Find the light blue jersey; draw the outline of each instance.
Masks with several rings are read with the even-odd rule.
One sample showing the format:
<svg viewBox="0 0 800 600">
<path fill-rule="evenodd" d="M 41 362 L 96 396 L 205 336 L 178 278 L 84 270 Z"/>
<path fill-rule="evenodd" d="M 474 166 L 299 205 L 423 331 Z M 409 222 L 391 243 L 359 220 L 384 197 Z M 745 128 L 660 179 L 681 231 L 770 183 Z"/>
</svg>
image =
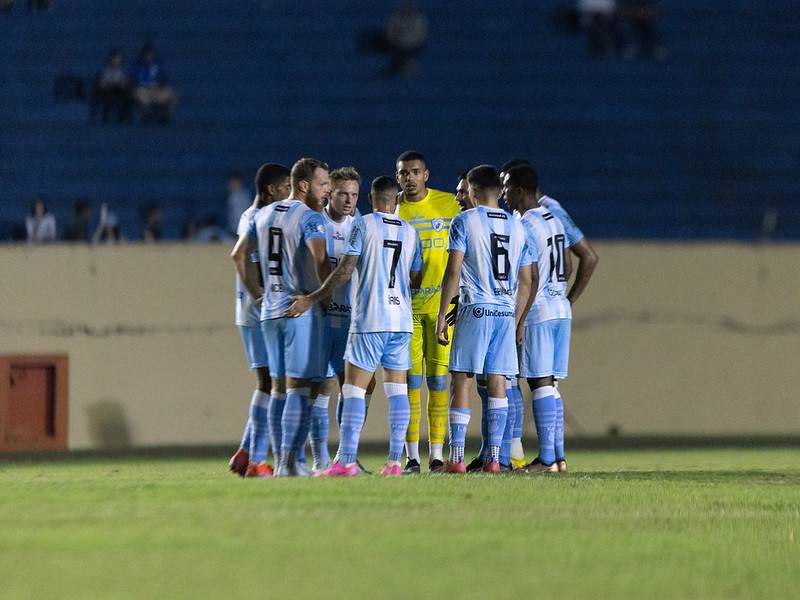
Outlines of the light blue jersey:
<svg viewBox="0 0 800 600">
<path fill-rule="evenodd" d="M 413 329 L 409 272 L 423 270 L 422 243 L 415 229 L 401 218 L 385 213 L 375 212 L 363 216 L 357 215 L 354 219 L 343 254 L 360 256 L 352 279 L 351 298 L 353 305 L 350 333 L 403 332 L 412 333 Z"/>
<path fill-rule="evenodd" d="M 346 242 L 354 217 L 349 215 L 345 216 L 342 222 L 336 223 L 328 214 L 327 210 L 323 210 L 322 215 L 325 227 L 327 249 L 332 271 L 337 266 L 345 246 Z M 327 315 L 330 319 L 330 326 L 336 328 L 349 327 L 351 314 L 350 295 L 350 282 L 348 281 L 333 292 Z"/>
<path fill-rule="evenodd" d="M 503 209 L 479 206 L 457 214 L 451 224 L 448 246 L 448 252 L 455 250 L 465 253 L 460 276 L 460 305 L 487 304 L 500 306 L 515 310 L 518 269 L 535 261 L 526 228 Z"/>
<path fill-rule="evenodd" d="M 236 278 L 236 289 L 235 322 L 237 326 L 259 327 L 261 310 L 256 304 L 245 288 L 237 271 Z M 251 224 L 254 220 L 260 209 L 251 206 L 241 214 L 237 230 L 237 235 L 241 235 L 246 234 Z M 257 251 L 251 255 L 251 262 L 259 263 L 259 256 Z"/>
<path fill-rule="evenodd" d="M 257 243 L 264 282 L 264 299 L 262 305 L 261 320 L 283 317 L 284 310 L 292 304 L 291 295 L 307 294 L 316 289 L 319 285 L 311 254 L 306 244 L 312 239 L 325 239 L 325 229 L 321 214 L 312 210 L 302 202 L 291 198 L 268 205 L 261 209 L 248 230 L 248 235 Z"/>
<path fill-rule="evenodd" d="M 559 202 L 546 195 L 539 199 L 539 203 L 546 208 L 560 220 L 564 227 L 566 236 L 567 246 L 572 247 L 583 239 L 584 235 L 571 218 Z"/>
<path fill-rule="evenodd" d="M 539 275 L 539 284 L 535 299 L 526 319 L 526 323 L 532 324 L 555 319 L 571 318 L 571 307 L 566 295 L 567 280 L 565 268 L 565 254 L 569 247 L 564 226 L 560 219 L 543 206 L 528 210 L 522 217 L 522 221 L 529 229 L 535 241 Z"/>
</svg>

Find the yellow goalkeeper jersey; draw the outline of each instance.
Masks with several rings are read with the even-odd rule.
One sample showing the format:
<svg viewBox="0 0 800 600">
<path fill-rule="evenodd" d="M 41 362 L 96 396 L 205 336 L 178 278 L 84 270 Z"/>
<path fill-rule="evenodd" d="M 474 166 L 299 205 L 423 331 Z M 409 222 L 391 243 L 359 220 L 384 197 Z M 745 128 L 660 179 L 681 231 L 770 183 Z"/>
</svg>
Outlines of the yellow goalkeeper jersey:
<svg viewBox="0 0 800 600">
<path fill-rule="evenodd" d="M 460 207 L 452 194 L 428 188 L 426 197 L 422 201 L 414 202 L 402 200 L 398 209 L 398 216 L 410 223 L 417 231 L 422 241 L 424 269 L 421 289 L 412 293 L 412 309 L 415 314 L 425 314 L 438 313 L 440 300 L 441 285 L 448 257 L 447 248 L 451 219 L 460 212 Z"/>
</svg>

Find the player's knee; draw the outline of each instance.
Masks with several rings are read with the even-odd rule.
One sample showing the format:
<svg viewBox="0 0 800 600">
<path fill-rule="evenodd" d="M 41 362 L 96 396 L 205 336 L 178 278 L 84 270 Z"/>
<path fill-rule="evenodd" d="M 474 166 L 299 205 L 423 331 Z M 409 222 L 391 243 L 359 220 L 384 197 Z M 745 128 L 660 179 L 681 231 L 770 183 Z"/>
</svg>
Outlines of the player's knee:
<svg viewBox="0 0 800 600">
<path fill-rule="evenodd" d="M 417 390 L 421 389 L 423 376 L 419 375 L 408 374 L 407 377 L 407 381 L 408 389 L 413 390 Z"/>
<path fill-rule="evenodd" d="M 436 375 L 434 376 L 427 376 L 426 379 L 427 385 L 429 390 L 432 391 L 442 392 L 447 390 L 447 375 Z"/>
</svg>

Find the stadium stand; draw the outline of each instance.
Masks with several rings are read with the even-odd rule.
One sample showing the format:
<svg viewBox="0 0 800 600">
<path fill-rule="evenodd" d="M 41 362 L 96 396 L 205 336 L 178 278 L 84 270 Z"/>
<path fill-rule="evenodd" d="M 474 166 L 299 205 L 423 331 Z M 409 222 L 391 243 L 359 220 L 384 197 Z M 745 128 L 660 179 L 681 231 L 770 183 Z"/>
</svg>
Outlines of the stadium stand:
<svg viewBox="0 0 800 600">
<path fill-rule="evenodd" d="M 537 164 L 545 191 L 564 202 L 591 238 L 736 239 L 800 239 L 800 115 L 793 92 L 800 88 L 798 20 L 791 3 L 697 0 L 664 1 L 659 26 L 668 57 L 662 61 L 589 58 L 583 37 L 557 30 L 551 17 L 561 2 L 513 0 L 500 4 L 466 0 L 456 7 L 446 3 L 420 2 L 431 24 L 430 39 L 414 79 L 376 77 L 386 58 L 358 53 L 358 34 L 380 26 L 393 7 L 360 0 L 338 2 L 273 0 L 142 3 L 136 0 L 57 2 L 45 16 L 15 10 L 0 16 L 2 95 L 0 140 L 1 234 L 24 215 L 30 196 L 44 193 L 60 225 L 66 222 L 77 197 L 110 203 L 128 238 L 138 238 L 140 206 L 157 199 L 165 208 L 164 236 L 178 239 L 188 219 L 215 213 L 224 222 L 226 172 L 236 167 L 249 179 L 266 160 L 290 164 L 301 156 L 317 156 L 334 165 L 355 164 L 367 179 L 392 172 L 394 157 L 410 147 L 424 151 L 432 168 L 432 187 L 453 189 L 456 175 L 471 165 L 523 156 Z M 53 82 L 65 71 L 91 79 L 111 46 L 123 47 L 129 62 L 144 41 L 154 41 L 181 99 L 170 127 L 89 125 L 86 102 L 52 100 Z"/>
</svg>

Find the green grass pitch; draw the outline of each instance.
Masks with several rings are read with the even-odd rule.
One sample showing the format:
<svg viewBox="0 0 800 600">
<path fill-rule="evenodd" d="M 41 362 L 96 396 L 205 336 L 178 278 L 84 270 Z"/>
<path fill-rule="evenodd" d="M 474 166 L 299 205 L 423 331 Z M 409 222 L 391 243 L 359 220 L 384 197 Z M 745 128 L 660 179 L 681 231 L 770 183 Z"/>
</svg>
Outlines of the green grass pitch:
<svg viewBox="0 0 800 600">
<path fill-rule="evenodd" d="M 566 475 L 423 475 L 416 477 L 380 478 L 242 480 L 226 472 L 227 457 L 0 461 L 0 599 L 333 599 L 582 599 L 787 599 L 800 597 L 800 452 L 796 449 L 749 449 L 573 451 L 569 455 L 571 472 Z M 368 468 L 380 469 L 383 457 L 369 454 L 362 459 Z"/>
</svg>

